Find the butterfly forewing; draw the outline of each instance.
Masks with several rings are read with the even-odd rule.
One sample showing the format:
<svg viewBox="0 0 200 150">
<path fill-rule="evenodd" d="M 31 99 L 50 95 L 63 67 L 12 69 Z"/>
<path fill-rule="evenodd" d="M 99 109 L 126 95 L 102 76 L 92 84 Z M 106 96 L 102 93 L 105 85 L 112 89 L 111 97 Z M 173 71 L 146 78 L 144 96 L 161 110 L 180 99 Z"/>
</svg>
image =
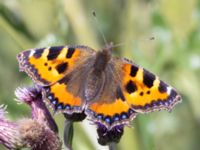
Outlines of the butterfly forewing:
<svg viewBox="0 0 200 150">
<path fill-rule="evenodd" d="M 174 105 L 178 103 L 181 99 L 180 95 L 176 92 L 176 90 L 162 81 L 155 75 L 143 68 L 138 66 L 129 60 L 123 59 L 121 67 L 121 79 L 122 77 L 121 86 L 122 87 L 124 96 L 129 105 L 137 112 L 149 112 L 157 110 L 165 109 L 169 111 L 173 108 Z"/>
<path fill-rule="evenodd" d="M 25 51 L 19 54 L 17 57 L 19 64 L 21 70 L 26 72 L 37 84 L 44 85 L 49 85 L 53 83 L 54 83 L 62 78 L 71 71 L 83 62 L 83 59 L 87 59 L 87 57 L 93 53 L 93 50 L 87 47 L 81 46 L 57 46 L 55 47 L 44 48 L 38 49 L 33 49 Z"/>
</svg>

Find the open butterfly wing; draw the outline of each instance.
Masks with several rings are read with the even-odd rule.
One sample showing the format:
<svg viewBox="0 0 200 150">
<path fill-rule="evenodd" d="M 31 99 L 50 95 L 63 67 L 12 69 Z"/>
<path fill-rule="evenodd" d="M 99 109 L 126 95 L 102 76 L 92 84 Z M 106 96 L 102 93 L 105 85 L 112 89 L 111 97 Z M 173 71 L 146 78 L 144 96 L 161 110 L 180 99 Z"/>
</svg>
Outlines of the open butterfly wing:
<svg viewBox="0 0 200 150">
<path fill-rule="evenodd" d="M 164 109 L 170 111 L 177 103 L 181 101 L 181 97 L 180 96 L 176 91 L 176 90 L 161 80 L 155 75 L 145 69 L 138 66 L 129 60 L 123 59 L 123 63 L 121 65 L 121 69 L 119 70 L 119 74 L 121 74 L 121 79 L 122 77 L 121 84 L 123 94 L 128 104 L 137 112 L 145 113 L 146 112 L 152 112 L 152 111 Z"/>
<path fill-rule="evenodd" d="M 21 71 L 25 71 L 37 84 L 46 86 L 52 84 L 61 79 L 75 68 L 82 63 L 85 58 L 86 58 L 94 52 L 93 50 L 87 47 L 83 46 L 58 46 L 54 47 L 45 48 L 37 49 L 33 49 L 21 52 L 17 57 Z"/>
</svg>

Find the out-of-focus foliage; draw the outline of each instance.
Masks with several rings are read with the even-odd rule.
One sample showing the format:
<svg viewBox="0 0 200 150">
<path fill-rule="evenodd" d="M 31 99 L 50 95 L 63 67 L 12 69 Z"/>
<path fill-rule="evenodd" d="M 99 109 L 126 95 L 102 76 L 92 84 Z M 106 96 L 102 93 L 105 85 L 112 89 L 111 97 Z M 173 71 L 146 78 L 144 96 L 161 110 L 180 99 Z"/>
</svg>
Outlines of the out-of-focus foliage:
<svg viewBox="0 0 200 150">
<path fill-rule="evenodd" d="M 197 150 L 200 146 L 200 69 L 200 0 L 116 0 L 102 1 L 80 0 L 0 0 L 0 102 L 8 105 L 9 114 L 11 118 L 20 118 L 30 115 L 28 108 L 17 104 L 14 100 L 14 91 L 17 86 L 30 85 L 33 83 L 28 76 L 23 73 L 19 73 L 16 58 L 16 54 L 23 50 L 36 47 L 44 47 L 54 45 L 79 44 L 84 44 L 96 49 L 102 48 L 104 43 L 97 26 L 104 32 L 107 41 L 112 41 L 116 44 L 121 43 L 124 45 L 116 48 L 115 54 L 134 60 L 138 64 L 159 75 L 161 79 L 174 86 L 182 94 L 183 101 L 170 113 L 164 111 L 152 113 L 147 115 L 139 115 L 132 123 L 134 128 L 126 128 L 124 135 L 117 147 L 124 150 Z M 73 147 L 78 150 L 108 149 L 106 147 L 102 147 L 97 144 L 96 138 L 95 127 L 86 122 L 76 124 L 74 131 Z M 55 117 L 59 126 L 61 137 L 63 132 L 64 121 L 62 115 L 56 115 Z M 96 24 L 92 14 L 94 10 L 97 15 L 98 23 Z"/>
</svg>

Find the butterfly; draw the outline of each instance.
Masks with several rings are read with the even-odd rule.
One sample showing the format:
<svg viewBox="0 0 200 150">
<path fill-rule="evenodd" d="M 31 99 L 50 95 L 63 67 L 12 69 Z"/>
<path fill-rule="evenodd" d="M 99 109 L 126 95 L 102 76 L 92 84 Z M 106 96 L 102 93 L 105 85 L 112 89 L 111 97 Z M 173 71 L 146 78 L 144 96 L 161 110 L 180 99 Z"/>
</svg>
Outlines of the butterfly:
<svg viewBox="0 0 200 150">
<path fill-rule="evenodd" d="M 138 113 L 147 113 L 159 110 L 166 110 L 171 111 L 174 106 L 181 101 L 181 97 L 174 88 L 168 85 L 157 76 L 127 59 L 123 58 L 113 57 L 112 54 L 113 45 L 108 43 L 105 47 L 98 51 L 86 46 L 78 45 L 56 46 L 52 47 L 26 50 L 17 55 L 17 57 L 21 71 L 25 71 L 33 80 L 38 85 L 43 86 L 43 96 L 51 105 L 56 111 L 68 114 L 80 113 L 84 112 L 92 121 L 103 124 L 108 130 L 118 125 L 126 125 L 130 123 L 130 121 L 134 119 Z"/>
</svg>

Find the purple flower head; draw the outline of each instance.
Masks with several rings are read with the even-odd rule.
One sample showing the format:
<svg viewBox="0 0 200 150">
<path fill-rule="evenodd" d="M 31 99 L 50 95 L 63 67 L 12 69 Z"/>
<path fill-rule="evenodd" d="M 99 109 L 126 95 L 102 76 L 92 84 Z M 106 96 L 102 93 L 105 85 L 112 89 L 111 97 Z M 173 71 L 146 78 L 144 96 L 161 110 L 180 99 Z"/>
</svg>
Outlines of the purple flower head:
<svg viewBox="0 0 200 150">
<path fill-rule="evenodd" d="M 61 148 L 61 143 L 57 135 L 58 134 L 56 134 L 44 124 L 42 124 L 38 122 L 35 120 L 30 119 L 26 119 L 19 122 L 24 124 L 23 125 L 21 124 L 19 125 L 19 129 L 21 136 L 22 140 L 25 142 L 26 146 L 32 148 L 32 150 L 60 150 Z"/>
<path fill-rule="evenodd" d="M 120 141 L 121 137 L 123 134 L 124 129 L 124 125 L 119 125 L 115 126 L 108 130 L 108 128 L 104 125 L 100 123 L 96 123 L 97 125 L 97 132 L 99 137 L 98 139 L 98 143 L 102 145 L 107 145 L 111 143 L 118 143 Z"/>
<path fill-rule="evenodd" d="M 44 104 L 42 100 L 41 88 L 35 87 L 31 88 L 18 88 L 16 91 L 16 96 L 17 96 L 19 100 L 17 101 L 23 102 L 27 104 L 31 107 L 32 111 L 32 118 L 30 119 L 26 118 L 15 122 L 11 121 L 5 117 L 5 107 L 1 106 L 0 107 L 0 143 L 2 144 L 9 149 L 15 149 L 30 148 L 33 150 L 61 150 L 61 142 L 57 134 L 57 126 L 50 113 Z"/>
<path fill-rule="evenodd" d="M 32 87 L 18 88 L 15 92 L 16 97 L 18 98 L 18 102 L 23 102 L 27 104 L 31 107 L 32 111 L 32 118 L 40 122 L 45 124 L 54 131 L 57 132 L 58 130 L 57 126 L 49 111 L 48 110 L 43 101 L 42 92 L 42 88 L 38 86 L 36 86 Z"/>
<path fill-rule="evenodd" d="M 23 144 L 24 146 L 23 140 L 19 137 L 21 136 L 19 130 L 17 130 L 18 128 L 18 124 L 13 122 L 10 122 L 10 121 L 6 119 L 5 115 L 6 111 L 4 110 L 6 109 L 2 104 L 0 107 L 0 143 L 2 144 L 9 149 L 16 149 L 22 146 Z"/>
</svg>

